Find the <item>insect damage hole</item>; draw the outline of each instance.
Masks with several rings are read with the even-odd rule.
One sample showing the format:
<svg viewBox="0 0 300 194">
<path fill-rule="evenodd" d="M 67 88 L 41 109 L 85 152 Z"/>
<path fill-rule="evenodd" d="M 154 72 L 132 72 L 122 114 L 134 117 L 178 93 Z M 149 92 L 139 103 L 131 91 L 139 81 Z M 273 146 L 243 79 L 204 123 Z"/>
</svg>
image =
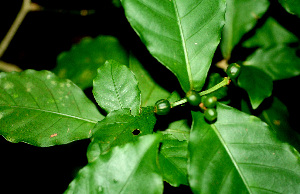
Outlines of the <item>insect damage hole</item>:
<svg viewBox="0 0 300 194">
<path fill-rule="evenodd" d="M 142 132 L 138 129 L 134 129 L 132 132 L 133 135 L 138 135 Z"/>
</svg>

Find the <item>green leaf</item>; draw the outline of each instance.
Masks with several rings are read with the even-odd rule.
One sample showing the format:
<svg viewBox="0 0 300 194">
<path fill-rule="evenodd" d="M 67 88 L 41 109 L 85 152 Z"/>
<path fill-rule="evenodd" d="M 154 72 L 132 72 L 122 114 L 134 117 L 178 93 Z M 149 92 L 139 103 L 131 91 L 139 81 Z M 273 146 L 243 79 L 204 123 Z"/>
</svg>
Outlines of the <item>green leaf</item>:
<svg viewBox="0 0 300 194">
<path fill-rule="evenodd" d="M 300 143 L 299 140 L 297 136 L 297 132 L 294 131 L 290 125 L 289 120 L 289 112 L 287 108 L 278 98 L 274 97 L 273 98 L 269 107 L 265 108 L 259 115 L 259 117 L 269 125 L 274 131 L 279 139 L 283 141 L 288 142 L 292 145 L 293 145 L 298 151 L 300 147 Z"/>
<path fill-rule="evenodd" d="M 66 192 L 64 193 L 145 193 L 154 194 L 163 192 L 163 182 L 157 163 L 157 153 L 160 140 L 160 136 L 154 134 L 141 137 L 135 142 L 127 144 L 121 147 L 116 147 L 111 151 L 105 155 L 101 155 L 98 159 L 81 169 L 75 179 L 70 184 Z"/>
<path fill-rule="evenodd" d="M 205 79 L 212 60 L 213 55 L 220 40 L 220 32 L 224 22 L 225 4 L 225 0 L 192 0 L 186 1 L 174 0 L 170 1 L 152 0 L 122 0 L 121 2 L 125 10 L 125 14 L 131 25 L 140 37 L 152 55 L 173 72 L 177 77 L 185 93 L 192 88 L 196 90 L 201 90 L 205 82 Z"/>
<path fill-rule="evenodd" d="M 103 65 L 106 60 L 112 59 L 117 61 L 123 64 L 128 66 L 128 55 L 127 53 L 116 38 L 111 36 L 99 36 L 94 39 L 88 37 L 81 40 L 79 44 L 73 46 L 71 50 L 66 52 L 62 52 L 57 59 L 57 67 L 52 71 L 62 78 L 66 78 L 70 79 L 81 88 L 84 89 L 92 86 L 92 81 L 96 76 L 98 68 Z"/>
<path fill-rule="evenodd" d="M 161 132 L 163 135 L 163 139 L 159 154 L 159 162 L 162 173 L 165 181 L 167 181 L 171 185 L 177 187 L 181 184 L 188 185 L 187 172 L 187 166 L 188 146 L 189 134 L 190 128 L 188 127 L 187 120 L 181 120 L 171 123 L 166 130 Z"/>
<path fill-rule="evenodd" d="M 191 188 L 196 193 L 300 193 L 300 166 L 299 162 L 300 154 L 292 146 L 277 139 L 272 130 L 264 122 L 253 116 L 248 115 L 230 107 L 218 103 L 217 109 L 218 113 L 218 118 L 215 124 L 209 125 L 205 121 L 201 112 L 192 112 L 193 118 L 193 122 L 189 145 L 190 157 L 189 175 Z"/>
<path fill-rule="evenodd" d="M 146 135 L 152 133 L 156 120 L 153 110 L 153 107 L 142 108 L 140 115 L 135 116 L 131 114 L 129 109 L 122 109 L 114 111 L 108 114 L 106 118 L 99 122 L 97 124 L 94 128 L 92 134 L 92 142 L 90 146 L 89 150 L 87 154 L 89 159 L 87 160 L 92 161 L 99 156 L 99 155 L 108 151 L 114 146 L 123 145 L 131 141 L 135 141 L 139 136 Z"/>
<path fill-rule="evenodd" d="M 271 96 L 272 94 L 273 85 L 272 78 L 267 74 L 260 70 L 255 67 L 245 66 L 243 66 L 242 69 L 241 73 L 238 79 L 238 84 L 241 88 L 245 89 L 249 96 L 251 104 L 253 108 L 254 109 L 258 108 L 258 106 L 262 103 L 264 99 Z"/>
<path fill-rule="evenodd" d="M 285 79 L 300 75 L 300 58 L 297 56 L 296 51 L 297 53 L 297 48 L 291 48 L 286 46 L 280 45 L 275 47 L 269 48 L 265 48 L 257 49 L 253 54 L 249 56 L 243 64 L 247 66 L 255 67 L 263 71 L 269 75 L 274 80 L 278 80 Z"/>
<path fill-rule="evenodd" d="M 300 17 L 300 2 L 297 0 L 279 0 L 279 2 L 286 10 L 288 12 L 291 14 L 296 15 L 299 17 Z"/>
<path fill-rule="evenodd" d="M 262 27 L 256 30 L 255 35 L 251 37 L 251 38 L 244 42 L 243 41 L 243 46 L 248 48 L 253 47 L 262 47 L 267 48 L 272 46 L 276 46 L 282 44 L 286 44 L 296 42 L 298 41 L 298 38 L 293 34 L 280 25 L 276 20 L 271 17 L 270 16 Z"/>
<path fill-rule="evenodd" d="M 260 17 L 265 13 L 269 6 L 268 0 L 226 0 L 227 8 L 225 18 L 225 25 L 223 29 L 222 36 L 221 45 L 221 50 L 224 58 L 228 59 L 231 57 L 231 53 L 233 49 L 239 42 L 244 34 L 250 31 L 255 25 Z"/>
<path fill-rule="evenodd" d="M 113 60 L 108 60 L 103 66 L 98 69 L 98 72 L 93 84 L 94 85 L 93 89 L 93 93 L 96 100 L 100 107 L 107 111 L 108 113 L 114 110 L 130 108 L 133 115 L 137 115 L 139 113 L 140 105 L 140 92 L 137 81 L 133 73 L 129 69 L 129 68 L 124 65 L 122 65 L 118 62 Z"/>
<path fill-rule="evenodd" d="M 84 94 L 81 89 L 69 80 L 60 79 L 50 72 L 46 71 L 41 71 L 27 70 L 20 73 L 0 73 L 0 134 L 4 136 L 7 140 L 15 143 L 20 142 L 24 142 L 32 145 L 44 147 L 68 143 L 77 140 L 88 138 L 90 137 L 92 129 L 97 122 L 103 118 L 95 106 Z"/>
<path fill-rule="evenodd" d="M 170 93 L 164 89 L 153 80 L 149 74 L 143 67 L 141 63 L 132 55 L 130 55 L 129 60 L 129 66 L 130 70 L 134 73 L 136 78 L 138 82 L 138 86 L 141 91 L 141 106 L 154 106 L 155 102 L 161 99 L 165 99 L 169 97 Z"/>
</svg>

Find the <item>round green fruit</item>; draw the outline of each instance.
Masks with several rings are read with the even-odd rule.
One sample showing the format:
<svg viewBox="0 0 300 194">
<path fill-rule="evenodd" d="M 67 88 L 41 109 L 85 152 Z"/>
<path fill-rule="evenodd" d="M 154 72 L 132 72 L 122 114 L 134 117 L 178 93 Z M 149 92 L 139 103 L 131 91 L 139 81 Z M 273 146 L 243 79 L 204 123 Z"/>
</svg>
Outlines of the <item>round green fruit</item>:
<svg viewBox="0 0 300 194">
<path fill-rule="evenodd" d="M 216 120 L 217 116 L 217 112 L 215 108 L 208 108 L 204 111 L 204 115 L 205 119 L 211 122 L 215 120 Z"/>
<path fill-rule="evenodd" d="M 186 98 L 189 103 L 193 106 L 198 106 L 201 102 L 201 96 L 196 91 L 192 90 L 188 91 L 186 94 Z"/>
<path fill-rule="evenodd" d="M 162 99 L 158 101 L 155 104 L 154 108 L 154 112 L 158 115 L 165 115 L 169 113 L 171 108 L 170 102 L 169 101 L 165 99 Z"/>
<path fill-rule="evenodd" d="M 215 107 L 217 102 L 217 98 L 214 96 L 209 96 L 211 97 L 206 97 L 203 101 L 204 106 L 207 108 L 214 108 Z"/>
<path fill-rule="evenodd" d="M 241 66 L 236 63 L 233 63 L 229 65 L 226 71 L 227 75 L 231 78 L 237 78 L 239 75 L 241 70 Z"/>
</svg>

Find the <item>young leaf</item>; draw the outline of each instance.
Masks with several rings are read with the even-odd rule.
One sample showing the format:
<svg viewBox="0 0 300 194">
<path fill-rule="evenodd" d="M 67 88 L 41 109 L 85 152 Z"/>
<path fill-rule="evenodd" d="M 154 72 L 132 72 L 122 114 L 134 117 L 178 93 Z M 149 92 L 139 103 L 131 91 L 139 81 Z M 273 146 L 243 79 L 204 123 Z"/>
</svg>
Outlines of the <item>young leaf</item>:
<svg viewBox="0 0 300 194">
<path fill-rule="evenodd" d="M 15 143 L 20 142 L 24 142 L 32 145 L 44 147 L 68 143 L 77 140 L 88 138 L 90 137 L 92 129 L 97 122 L 103 118 L 95 106 L 74 83 L 68 80 L 64 80 L 57 77 L 52 73 L 47 71 L 41 71 L 27 70 L 20 73 L 0 73 L 0 134 L 4 136 L 7 140 Z"/>
<path fill-rule="evenodd" d="M 300 19 L 300 2 L 296 0 L 279 0 L 279 1 L 281 4 L 286 10 L 288 12 L 291 14 L 297 15 Z"/>
<path fill-rule="evenodd" d="M 236 0 L 226 0 L 227 6 L 225 17 L 225 25 L 223 29 L 222 36 L 221 45 L 221 50 L 224 58 L 229 59 L 232 51 L 235 45 L 238 44 L 243 35 L 252 29 L 255 25 L 258 19 L 265 13 L 269 6 L 269 0 L 242 0 L 244 1 Z"/>
<path fill-rule="evenodd" d="M 189 146 L 190 156 L 189 175 L 191 188 L 196 193 L 299 193 L 300 189 L 299 180 L 300 182 L 300 169 L 299 160 L 300 154 L 290 145 L 277 139 L 272 130 L 263 122 L 257 118 L 246 114 L 225 105 L 218 104 L 217 108 L 218 114 L 218 118 L 215 124 L 209 125 L 205 121 L 201 112 L 192 112 L 193 118 L 193 122 Z"/>
<path fill-rule="evenodd" d="M 70 79 L 81 88 L 84 89 L 92 86 L 92 81 L 96 76 L 98 68 L 103 65 L 106 60 L 112 59 L 117 61 L 123 64 L 128 66 L 128 55 L 119 42 L 115 37 L 109 36 L 99 36 L 94 39 L 88 37 L 81 40 L 79 44 L 73 46 L 71 50 L 66 52 L 62 52 L 57 59 L 57 67 L 52 71 L 62 78 L 66 78 Z"/>
<path fill-rule="evenodd" d="M 140 136 L 145 135 L 152 133 L 156 120 L 155 115 L 154 117 L 153 107 L 147 107 L 142 109 L 140 114 L 136 116 L 132 115 L 129 109 L 121 109 L 114 111 L 108 114 L 106 118 L 99 122 L 97 124 L 93 130 L 92 138 L 92 142 L 90 148 L 91 152 L 88 151 L 88 155 L 89 161 L 92 161 L 99 156 L 98 155 L 106 152 L 115 146 L 122 145 L 129 142 L 134 141 Z"/>
<path fill-rule="evenodd" d="M 139 89 L 141 90 L 141 105 L 142 107 L 147 106 L 154 106 L 154 105 L 157 101 L 161 99 L 165 99 L 170 96 L 170 93 L 157 84 L 151 77 L 148 72 L 144 69 L 141 63 L 132 55 L 130 55 L 129 58 L 129 66 L 130 70 L 134 73 L 136 78 L 138 82 Z"/>
<path fill-rule="evenodd" d="M 240 76 L 239 74 L 238 83 L 239 87 L 240 87 L 246 90 L 249 96 L 251 104 L 253 108 L 254 109 L 258 108 L 258 106 L 262 103 L 265 98 L 270 97 L 272 93 L 273 85 L 272 79 L 269 75 L 258 69 L 254 67 L 247 66 L 243 66 L 242 69 Z"/>
<path fill-rule="evenodd" d="M 105 155 L 101 155 L 98 159 L 81 169 L 75 179 L 70 184 L 65 194 L 72 193 L 152 193 L 163 193 L 163 182 L 157 163 L 157 153 L 160 140 L 160 136 L 152 134 L 138 138 L 138 141 L 129 143 L 121 147 L 116 147 L 111 151 Z"/>
<path fill-rule="evenodd" d="M 96 100 L 100 107 L 107 111 L 108 113 L 114 110 L 130 108 L 133 115 L 137 115 L 139 113 L 140 105 L 140 92 L 137 81 L 133 73 L 125 65 L 121 65 L 119 62 L 112 60 L 108 60 L 103 66 L 98 69 L 97 77 L 94 79 L 93 88 L 93 93 Z"/>
<path fill-rule="evenodd" d="M 286 46 L 280 45 L 279 46 L 268 48 L 257 49 L 253 54 L 249 56 L 243 64 L 247 66 L 250 66 L 255 67 L 263 71 L 269 75 L 274 80 L 278 80 L 285 79 L 300 75 L 300 58 L 297 56 L 296 51 L 297 53 L 297 48 L 291 48 Z"/>
<path fill-rule="evenodd" d="M 187 124 L 187 120 L 180 120 L 174 122 L 170 124 L 167 130 L 161 132 L 163 135 L 163 139 L 159 154 L 159 162 L 162 173 L 165 181 L 166 181 L 171 185 L 177 187 L 182 184 L 184 185 L 188 185 L 187 172 L 187 161 L 188 149 L 189 132 L 190 130 Z"/>
<path fill-rule="evenodd" d="M 192 88 L 196 90 L 200 90 L 204 84 L 206 76 L 212 60 L 213 55 L 220 40 L 220 32 L 224 22 L 225 4 L 225 0 L 193 0 L 185 1 L 173 0 L 169 1 L 153 0 L 122 0 L 121 2 L 125 10 L 126 16 L 132 26 L 146 46 L 152 55 L 173 72 L 177 77 L 185 93 Z"/>
<path fill-rule="evenodd" d="M 243 46 L 248 48 L 253 47 L 262 47 L 267 48 L 272 46 L 276 46 L 280 44 L 282 45 L 290 43 L 297 42 L 298 38 L 293 34 L 280 25 L 276 20 L 271 17 L 269 17 L 265 23 L 261 28 L 257 29 L 255 35 L 251 37 L 251 38 L 244 42 L 243 41 Z"/>
</svg>

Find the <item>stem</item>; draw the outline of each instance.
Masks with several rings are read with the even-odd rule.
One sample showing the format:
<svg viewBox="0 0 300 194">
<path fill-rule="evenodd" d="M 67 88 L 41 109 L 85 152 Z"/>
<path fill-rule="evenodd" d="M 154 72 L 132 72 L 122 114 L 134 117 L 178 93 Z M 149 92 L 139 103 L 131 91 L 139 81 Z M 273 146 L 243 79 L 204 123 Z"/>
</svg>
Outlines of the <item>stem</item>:
<svg viewBox="0 0 300 194">
<path fill-rule="evenodd" d="M 181 105 L 187 102 L 187 99 L 186 98 L 182 98 L 182 99 L 171 104 L 171 106 L 172 108 L 177 106 L 180 105 Z"/>
<path fill-rule="evenodd" d="M 207 90 L 200 92 L 199 95 L 202 96 L 206 95 L 215 91 L 227 85 L 229 85 L 230 81 L 230 78 L 229 77 L 225 77 L 221 82 L 211 88 L 210 88 Z M 172 109 L 173 108 L 177 106 L 181 105 L 187 102 L 187 99 L 186 98 L 182 98 L 182 99 L 171 104 Z"/>
<path fill-rule="evenodd" d="M 199 96 L 203 96 L 213 92 L 219 89 L 224 86 L 229 85 L 230 81 L 230 78 L 229 77 L 225 77 L 221 82 L 211 88 L 210 88 L 207 90 L 203 91 L 199 93 L 201 95 Z"/>
<path fill-rule="evenodd" d="M 0 61 L 0 70 L 6 72 L 10 72 L 14 71 L 19 72 L 23 70 L 21 69 L 17 66 L 13 64 L 7 63 L 3 61 Z"/>
<path fill-rule="evenodd" d="M 19 12 L 16 17 L 15 21 L 14 21 L 6 35 L 0 44 L 0 58 L 2 57 L 8 46 L 15 34 L 17 30 L 21 24 L 24 19 L 26 15 L 31 9 L 31 0 L 23 0 L 23 3 L 21 8 Z"/>
</svg>

